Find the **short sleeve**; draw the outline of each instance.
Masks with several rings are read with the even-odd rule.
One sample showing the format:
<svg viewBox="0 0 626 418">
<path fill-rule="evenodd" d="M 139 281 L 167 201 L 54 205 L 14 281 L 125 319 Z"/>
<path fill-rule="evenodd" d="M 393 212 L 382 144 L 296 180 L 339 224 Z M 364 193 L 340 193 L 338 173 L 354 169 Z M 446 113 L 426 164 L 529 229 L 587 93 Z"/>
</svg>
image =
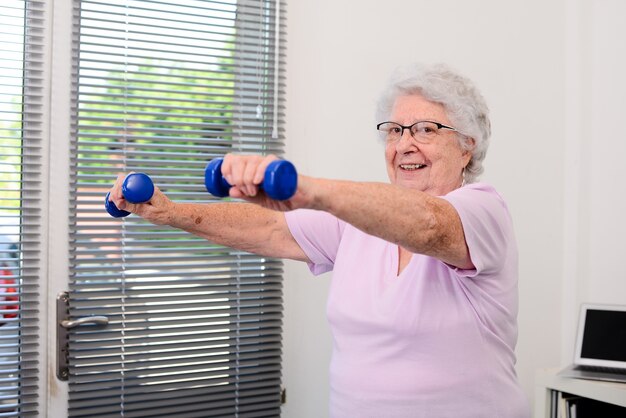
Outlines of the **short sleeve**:
<svg viewBox="0 0 626 418">
<path fill-rule="evenodd" d="M 306 209 L 300 209 L 284 213 L 291 234 L 310 260 L 309 267 L 313 274 L 318 275 L 333 270 L 334 265 L 339 246 L 346 224 L 342 221 L 330 214 L 325 212 Z"/>
<path fill-rule="evenodd" d="M 476 269 L 466 270 L 457 269 L 457 273 L 463 276 L 472 277 L 479 275 L 497 274 L 517 251 L 511 217 L 507 205 L 501 197 L 492 186 L 482 183 L 476 183 L 458 189 L 443 197 L 447 201 L 453 205 L 460 217 L 462 224 L 471 259 Z"/>
</svg>

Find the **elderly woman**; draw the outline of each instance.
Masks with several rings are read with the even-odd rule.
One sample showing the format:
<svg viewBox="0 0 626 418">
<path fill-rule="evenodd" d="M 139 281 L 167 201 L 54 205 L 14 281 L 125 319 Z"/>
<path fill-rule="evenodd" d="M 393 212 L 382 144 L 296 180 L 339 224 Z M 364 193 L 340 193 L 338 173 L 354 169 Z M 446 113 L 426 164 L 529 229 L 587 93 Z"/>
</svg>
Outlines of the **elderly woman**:
<svg viewBox="0 0 626 418">
<path fill-rule="evenodd" d="M 330 417 L 529 417 L 529 409 L 516 377 L 515 364 L 518 264 L 513 227 L 506 203 L 491 185 L 475 182 L 481 172 L 490 134 L 489 112 L 481 95 L 468 80 L 445 67 L 415 65 L 396 72 L 379 103 L 377 128 L 385 145 L 385 157 L 390 184 L 329 180 L 299 175 L 297 193 L 286 202 L 272 201 L 259 188 L 266 167 L 275 157 L 226 155 L 221 171 L 231 185 L 230 196 L 254 203 L 182 204 L 172 202 L 157 189 L 150 203 L 134 205 L 123 200 L 120 175 L 110 197 L 120 209 L 131 211 L 155 223 L 172 225 L 217 243 L 268 256 L 288 258 L 308 263 L 314 275 L 333 270 L 327 312 L 333 336 L 333 350 L 330 368 Z"/>
</svg>

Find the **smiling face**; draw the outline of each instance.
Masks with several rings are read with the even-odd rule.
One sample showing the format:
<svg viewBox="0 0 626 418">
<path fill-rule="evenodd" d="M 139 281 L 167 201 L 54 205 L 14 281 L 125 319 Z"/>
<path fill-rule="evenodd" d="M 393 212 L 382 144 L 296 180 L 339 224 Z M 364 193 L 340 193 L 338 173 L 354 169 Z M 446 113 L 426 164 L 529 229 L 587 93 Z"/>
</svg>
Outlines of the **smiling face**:
<svg viewBox="0 0 626 418">
<path fill-rule="evenodd" d="M 471 157 L 471 152 L 462 150 L 456 132 L 449 130 L 441 129 L 435 139 L 430 144 L 417 143 L 407 128 L 400 139 L 393 142 L 387 140 L 385 155 L 388 174 L 391 183 L 423 191 L 434 196 L 444 195 L 461 186 L 463 168 L 467 165 Z M 443 105 L 429 101 L 417 94 L 399 96 L 394 103 L 389 120 L 407 126 L 417 121 L 428 120 L 451 126 Z"/>
</svg>

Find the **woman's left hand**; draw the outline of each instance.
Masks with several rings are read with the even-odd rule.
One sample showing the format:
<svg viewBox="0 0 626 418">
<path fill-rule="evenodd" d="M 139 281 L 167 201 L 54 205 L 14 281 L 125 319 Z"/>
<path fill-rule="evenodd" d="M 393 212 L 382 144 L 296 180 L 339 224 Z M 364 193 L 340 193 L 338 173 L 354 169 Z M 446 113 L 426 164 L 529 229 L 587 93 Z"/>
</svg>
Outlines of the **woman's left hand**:
<svg viewBox="0 0 626 418">
<path fill-rule="evenodd" d="M 295 194 L 289 199 L 280 201 L 269 198 L 260 186 L 263 182 L 266 169 L 271 162 L 279 159 L 274 155 L 261 156 L 257 155 L 249 155 L 227 154 L 224 158 L 221 169 L 222 175 L 228 182 L 232 186 L 229 192 L 229 196 L 235 198 L 239 198 L 266 208 L 279 211 L 288 211 L 309 206 L 312 200 L 310 194 L 307 190 L 312 180 L 306 176 L 298 175 L 298 182 Z"/>
</svg>

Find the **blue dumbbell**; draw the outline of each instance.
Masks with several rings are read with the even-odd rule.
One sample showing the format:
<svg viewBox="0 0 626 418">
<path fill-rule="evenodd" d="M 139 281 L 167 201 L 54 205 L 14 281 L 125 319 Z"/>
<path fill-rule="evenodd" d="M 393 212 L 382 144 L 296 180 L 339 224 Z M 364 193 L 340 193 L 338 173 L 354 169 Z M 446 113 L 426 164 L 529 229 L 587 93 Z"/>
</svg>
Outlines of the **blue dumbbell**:
<svg viewBox="0 0 626 418">
<path fill-rule="evenodd" d="M 122 192 L 125 199 L 129 202 L 134 204 L 147 202 L 151 199 L 154 192 L 154 185 L 150 177 L 142 173 L 133 173 L 126 176 L 122 186 Z M 130 216 L 130 212 L 118 209 L 112 201 L 109 201 L 109 197 L 110 193 L 107 193 L 105 200 L 105 208 L 110 215 L 116 218 Z"/>
<path fill-rule="evenodd" d="M 275 200 L 287 200 L 293 196 L 297 188 L 297 173 L 293 164 L 285 160 L 277 160 L 270 163 L 266 169 L 263 182 L 260 186 L 269 197 Z M 218 197 L 225 197 L 229 195 L 229 190 L 232 186 L 222 177 L 221 169 L 223 158 L 211 160 L 205 170 L 205 185 L 208 192 Z"/>
</svg>

